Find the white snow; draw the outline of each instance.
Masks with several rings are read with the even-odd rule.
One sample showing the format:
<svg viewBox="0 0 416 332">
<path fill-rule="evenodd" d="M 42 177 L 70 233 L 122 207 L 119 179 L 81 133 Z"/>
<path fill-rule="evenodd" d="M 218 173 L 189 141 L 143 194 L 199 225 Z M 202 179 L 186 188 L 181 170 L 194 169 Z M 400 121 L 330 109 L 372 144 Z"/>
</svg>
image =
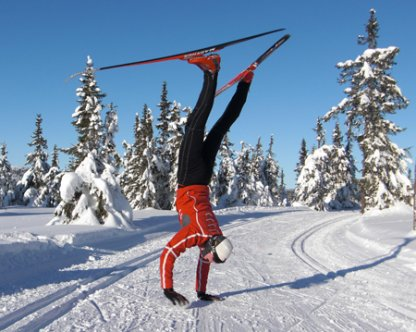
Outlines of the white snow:
<svg viewBox="0 0 416 332">
<path fill-rule="evenodd" d="M 235 251 L 226 264 L 212 265 L 208 287 L 209 292 L 226 297 L 224 302 L 210 303 L 197 301 L 193 290 L 198 251 L 194 249 L 188 251 L 178 259 L 175 268 L 175 288 L 190 300 L 191 304 L 186 308 L 173 306 L 164 297 L 159 284 L 159 254 L 178 226 L 176 213 L 172 211 L 141 210 L 135 211 L 131 231 L 114 227 L 67 225 L 46 226 L 55 210 L 44 208 L 16 208 L 0 209 L 0 330 L 11 331 L 276 331 L 416 331 L 416 234 L 412 230 L 412 210 L 404 205 L 385 211 L 370 211 L 363 218 L 358 212 L 318 212 L 302 208 L 232 208 L 216 211 L 223 230 L 233 243 Z"/>
<path fill-rule="evenodd" d="M 117 227 L 130 229 L 130 222 L 132 218 L 132 210 L 127 200 L 122 193 L 114 174 L 112 166 L 102 163 L 99 165 L 104 169 L 98 170 L 95 153 L 89 153 L 74 172 L 69 172 L 65 173 L 62 179 L 60 190 L 62 201 L 56 210 L 54 219 L 50 220 L 49 225 L 65 224 L 68 223 L 67 217 L 64 212 L 67 203 L 75 205 L 71 211 L 71 218 L 70 223 L 81 225 L 90 225 L 90 226 L 103 224 L 108 227 Z M 101 200 L 106 214 L 101 222 L 95 213 L 99 205 L 98 200 Z"/>
</svg>

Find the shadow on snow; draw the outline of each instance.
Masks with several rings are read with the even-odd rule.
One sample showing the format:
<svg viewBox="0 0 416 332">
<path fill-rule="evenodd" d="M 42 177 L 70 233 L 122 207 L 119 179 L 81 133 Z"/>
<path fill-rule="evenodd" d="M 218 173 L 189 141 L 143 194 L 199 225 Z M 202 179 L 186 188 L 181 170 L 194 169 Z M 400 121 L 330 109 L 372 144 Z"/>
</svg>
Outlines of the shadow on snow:
<svg viewBox="0 0 416 332">
<path fill-rule="evenodd" d="M 134 231 L 129 231 L 114 229 L 103 230 L 104 233 L 102 240 L 98 231 L 97 235 L 98 239 L 91 239 L 91 235 L 87 235 L 87 240 L 82 240 L 82 235 L 76 235 L 81 237 L 81 245 L 76 246 L 77 238 L 75 238 L 75 245 L 68 244 L 63 247 L 56 246 L 50 249 L 33 250 L 29 248 L 15 254 L 11 253 L 0 255 L 0 295 L 9 295 L 24 289 L 31 289 L 50 284 L 88 279 L 96 279 L 102 276 L 125 269 L 121 267 L 105 268 L 82 270 L 68 270 L 72 266 L 82 264 L 92 260 L 99 260 L 104 256 L 128 250 L 150 239 L 176 233 L 180 226 L 176 215 L 156 216 L 148 216 L 144 215 L 136 217 L 132 224 Z M 237 208 L 235 213 L 229 213 L 217 216 L 221 227 L 236 221 L 242 222 L 284 213 L 292 213 L 300 210 L 295 209 L 270 211 L 266 210 L 246 211 Z M 104 234 L 110 231 L 111 236 Z M 164 247 L 160 247 L 160 254 Z M 143 253 L 143 257 L 147 254 Z"/>
<path fill-rule="evenodd" d="M 228 292 L 221 294 L 224 297 L 229 297 L 249 293 L 269 290 L 272 289 L 285 287 L 289 287 L 293 289 L 299 289 L 308 288 L 317 285 L 325 284 L 339 277 L 344 277 L 350 273 L 370 269 L 398 257 L 402 249 L 416 239 L 416 238 L 405 238 L 402 243 L 390 251 L 390 253 L 369 263 L 364 264 L 345 269 L 343 269 L 325 274 L 320 273 L 293 281 L 259 287 Z"/>
</svg>

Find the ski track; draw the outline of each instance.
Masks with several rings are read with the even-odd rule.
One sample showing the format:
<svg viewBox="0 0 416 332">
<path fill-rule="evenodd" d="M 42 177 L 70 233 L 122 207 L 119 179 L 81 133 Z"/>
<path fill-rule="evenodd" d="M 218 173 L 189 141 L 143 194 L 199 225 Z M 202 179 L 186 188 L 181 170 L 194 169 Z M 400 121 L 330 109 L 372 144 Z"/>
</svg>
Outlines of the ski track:
<svg viewBox="0 0 416 332">
<path fill-rule="evenodd" d="M 340 238 L 332 235 L 341 229 L 344 230 L 349 223 L 358 218 L 354 217 L 350 218 L 344 216 L 322 221 L 316 225 L 311 227 L 294 239 L 291 248 L 293 253 L 304 263 L 317 272 L 322 274 L 322 277 L 332 280 L 335 284 L 339 285 L 336 293 L 326 300 L 320 305 L 316 307 L 313 311 L 319 310 L 333 301 L 341 294 L 347 293 L 352 288 L 350 280 L 346 282 L 340 277 L 344 277 L 344 273 L 349 273 L 348 269 L 341 269 L 335 272 L 327 266 L 323 259 L 324 255 L 309 252 L 308 244 L 317 241 L 322 244 L 331 238 Z M 404 316 L 409 319 L 416 321 L 416 313 L 413 311 L 395 302 L 390 301 L 380 294 L 375 293 L 371 293 L 372 302 L 376 302 L 381 308 L 386 308 L 394 312 L 400 316 Z M 391 252 L 384 255 L 377 257 L 380 261 L 391 256 Z M 334 246 L 326 252 L 335 251 L 339 246 Z M 340 331 L 344 324 L 339 324 Z M 383 278 L 372 278 L 375 280 L 379 280 Z M 361 327 L 366 326 L 363 321 Z M 334 262 L 339 262 L 339 259 L 335 259 Z M 351 249 L 350 245 L 345 249 Z M 367 327 L 371 330 L 375 327 Z M 371 284 L 368 289 L 371 291 Z M 392 269 L 397 270 L 393 266 Z M 342 318 L 338 317 L 339 321 Z"/>
<path fill-rule="evenodd" d="M 280 211 L 260 217 L 255 211 L 240 209 L 236 221 L 223 226 L 223 230 L 236 244 L 236 255 L 245 258 L 231 260 L 232 267 L 220 267 L 211 272 L 210 285 L 223 284 L 224 277 L 233 281 L 222 295 L 227 301 L 213 304 L 195 300 L 185 309 L 169 305 L 159 288 L 158 262 L 161 249 L 172 234 L 163 234 L 136 246 L 123 253 L 112 253 L 94 276 L 82 279 L 71 285 L 59 288 L 47 295 L 39 298 L 0 318 L 0 331 L 147 331 L 151 329 L 171 331 L 384 331 L 390 325 L 392 330 L 400 331 L 400 318 L 416 321 L 416 315 L 411 307 L 400 304 L 372 290 L 371 281 L 379 279 L 371 276 L 378 273 L 375 268 L 370 271 L 364 266 L 348 269 L 349 264 L 356 264 L 355 255 L 371 263 L 376 257 L 380 260 L 386 259 L 393 253 L 387 253 L 365 257 L 358 248 L 347 254 L 340 252 L 338 244 L 333 244 L 330 239 L 345 235 L 347 226 L 358 219 L 358 214 L 350 212 L 326 214 L 316 213 L 314 219 L 310 220 L 311 210 L 294 209 L 284 213 Z M 189 291 L 189 283 L 194 284 L 195 251 L 189 250 L 178 260 L 175 269 L 175 284 L 191 301 L 196 296 Z M 249 244 L 244 241 L 258 227 L 276 228 L 276 233 L 270 232 L 262 243 Z M 364 308 L 371 306 L 370 313 L 361 317 L 353 305 L 342 308 L 348 298 Z M 281 273 L 279 266 L 293 264 L 293 275 L 285 275 L 283 271 L 291 271 L 286 267 Z M 267 248 L 268 241 L 279 241 L 279 250 Z M 383 315 L 395 314 L 391 323 L 382 320 Z M 295 214 L 296 222 L 291 218 L 285 219 L 285 213 Z M 368 300 L 362 300 L 361 292 L 368 292 Z M 354 246 L 345 239 L 345 249 Z M 334 266 L 334 263 L 344 262 L 346 266 Z M 258 248 L 259 254 L 255 255 L 252 247 Z M 275 302 L 283 304 L 276 308 Z M 82 268 L 88 268 L 88 262 Z M 222 317 L 229 317 L 225 322 Z"/>
<path fill-rule="evenodd" d="M 46 326 L 67 313 L 81 300 L 88 298 L 88 296 L 115 283 L 127 275 L 136 270 L 159 258 L 160 251 L 156 251 L 133 259 L 114 267 L 108 271 L 103 273 L 96 277 L 84 279 L 76 284 L 59 290 L 12 313 L 1 318 L 0 331 L 19 321 L 35 313 L 38 317 L 31 319 L 29 323 L 20 327 L 16 331 L 35 331 Z M 99 310 L 98 306 L 96 303 L 94 307 Z M 53 305 L 58 302 L 58 306 Z M 44 310 L 45 312 L 39 316 Z"/>
</svg>

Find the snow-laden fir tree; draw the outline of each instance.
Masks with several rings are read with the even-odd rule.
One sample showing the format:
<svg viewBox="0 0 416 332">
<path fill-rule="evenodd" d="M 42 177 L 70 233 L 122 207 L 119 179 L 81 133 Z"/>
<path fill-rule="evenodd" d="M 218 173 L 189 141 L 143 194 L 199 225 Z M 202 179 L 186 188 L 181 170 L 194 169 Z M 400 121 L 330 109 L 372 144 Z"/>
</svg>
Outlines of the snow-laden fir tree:
<svg viewBox="0 0 416 332">
<path fill-rule="evenodd" d="M 277 161 L 274 159 L 272 150 L 273 146 L 273 135 L 271 138 L 269 148 L 265 157 L 260 137 L 255 149 L 241 141 L 241 150 L 236 155 L 229 140 L 228 135 L 226 135 L 220 148 L 219 155 L 219 165 L 217 173 L 217 184 L 213 191 L 215 195 L 214 200 L 219 208 L 223 208 L 233 206 L 249 205 L 256 206 L 273 206 L 279 204 L 279 167 Z"/>
<path fill-rule="evenodd" d="M 101 225 L 127 229 L 131 228 L 130 223 L 132 219 L 132 210 L 127 200 L 121 191 L 119 184 L 114 173 L 114 168 L 109 165 L 104 163 L 99 159 L 97 154 L 94 151 L 89 153 L 73 172 L 67 172 L 63 175 L 60 188 L 60 192 L 62 201 L 55 210 L 55 216 L 48 225 L 63 224 L 96 225 Z"/>
<path fill-rule="evenodd" d="M 110 103 L 108 111 L 106 113 L 103 130 L 103 135 L 102 154 L 104 162 L 114 166 L 117 170 L 121 167 L 122 159 L 118 153 L 116 149 L 116 145 L 114 139 L 115 135 L 118 131 L 118 117 L 116 107 L 113 103 Z"/>
<path fill-rule="evenodd" d="M 308 155 L 308 153 L 306 145 L 306 140 L 304 139 L 302 139 L 301 143 L 301 147 L 299 153 L 299 160 L 294 171 L 295 171 L 296 177 L 297 178 L 298 178 L 303 167 L 305 163 L 305 161 Z"/>
<path fill-rule="evenodd" d="M 177 115 L 171 112 L 173 103 L 168 100 L 167 82 L 163 82 L 162 88 L 161 99 L 160 103 L 158 105 L 160 112 L 156 126 L 158 130 L 158 135 L 156 139 L 156 149 L 157 157 L 160 162 L 156 189 L 158 205 L 163 209 L 171 209 L 173 206 L 173 200 L 174 194 L 170 185 L 171 176 L 174 169 L 174 164 L 176 161 L 176 152 L 171 150 L 171 146 L 170 143 L 174 135 L 173 133 L 176 129 L 176 123 L 180 122 L 176 117 Z"/>
<path fill-rule="evenodd" d="M 409 102 L 403 95 L 395 80 L 391 77 L 390 72 L 395 62 L 395 58 L 400 49 L 393 46 L 386 48 L 376 48 L 378 33 L 378 25 L 373 8 L 370 12 L 370 19 L 367 25 L 367 36 L 358 38 L 361 44 L 367 43 L 370 47 L 354 60 L 350 60 L 338 64 L 337 67 L 341 69 L 340 84 L 350 83 L 344 91 L 347 96 L 324 117 L 327 120 L 341 113 L 346 114 L 346 123 L 351 126 L 354 136 L 357 140 L 363 156 L 363 161 L 361 185 L 361 202 L 363 211 L 373 208 L 383 209 L 392 206 L 398 202 L 404 202 L 410 204 L 412 197 L 412 187 L 408 175 L 408 159 L 406 151 L 400 148 L 390 140 L 390 136 L 398 133 L 403 130 L 386 117 L 395 114 L 397 110 L 407 107 Z"/>
<path fill-rule="evenodd" d="M 143 134 L 141 122 L 139 114 L 136 112 L 134 127 L 134 142 L 130 145 L 125 142 L 124 145 L 127 146 L 123 163 L 124 167 L 124 171 L 121 176 L 120 182 L 122 187 L 123 192 L 134 210 L 140 203 L 137 199 L 140 189 L 137 181 L 145 171 L 139 167 L 141 167 L 141 160 L 145 146 L 145 140 L 142 140 Z M 145 104 L 143 112 L 151 112 Z"/>
<path fill-rule="evenodd" d="M 44 184 L 44 175 L 48 172 L 50 167 L 48 163 L 47 142 L 43 135 L 42 122 L 42 116 L 38 113 L 36 117 L 35 129 L 32 135 L 32 141 L 28 145 L 34 149 L 33 151 L 26 156 L 26 164 L 29 165 L 29 169 L 24 174 L 21 180 L 18 182 L 17 187 L 18 198 L 23 205 L 32 206 L 43 206 L 35 203 L 40 193 L 40 189 Z"/>
<path fill-rule="evenodd" d="M 279 198 L 280 200 L 279 205 L 285 207 L 291 206 L 290 205 L 290 203 L 286 189 L 285 178 L 284 170 L 282 169 L 280 173 L 280 181 L 278 189 Z"/>
<path fill-rule="evenodd" d="M 232 205 L 256 205 L 257 201 L 256 187 L 255 182 L 254 176 L 252 172 L 252 159 L 253 148 L 250 146 L 247 147 L 245 143 L 241 141 L 241 149 L 237 156 L 235 161 L 236 169 L 236 200 Z"/>
<path fill-rule="evenodd" d="M 282 199 L 278 184 L 280 167 L 275 159 L 273 151 L 274 139 L 273 134 L 270 138 L 269 146 L 267 152 L 266 157 L 264 161 L 264 178 L 265 184 L 268 188 L 272 201 L 272 205 L 279 205 Z"/>
<path fill-rule="evenodd" d="M 337 122 L 333 131 L 332 137 L 333 141 L 333 145 L 337 147 L 342 147 L 342 141 L 343 139 L 340 127 L 339 122 Z"/>
<path fill-rule="evenodd" d="M 157 195 L 156 191 L 158 168 L 159 167 L 158 156 L 155 151 L 155 145 L 153 135 L 153 120 L 152 113 L 149 107 L 145 103 L 141 119 L 137 113 L 136 116 L 134 133 L 135 141 L 131 146 L 131 150 L 125 163 L 125 170 L 122 176 L 122 186 L 127 198 L 134 209 L 141 209 L 149 207 L 156 208 L 160 208 L 157 201 Z"/>
<path fill-rule="evenodd" d="M 43 180 L 43 184 L 39 190 L 39 194 L 35 201 L 35 206 L 50 207 L 56 207 L 61 200 L 60 195 L 60 186 L 63 173 L 60 171 L 58 158 L 59 150 L 55 144 L 53 151 L 51 163 L 51 166 L 48 172 L 44 175 Z"/>
<path fill-rule="evenodd" d="M 355 181 L 352 170 L 353 168 L 342 144 L 340 128 L 336 126 L 333 133 L 333 145 L 325 145 L 315 150 L 306 158 L 305 163 L 297 180 L 295 192 L 295 201 L 300 204 L 308 206 L 317 210 L 334 210 L 358 208 Z"/>
<path fill-rule="evenodd" d="M 182 111 L 188 114 L 192 111 L 188 108 L 182 109 L 181 105 L 178 102 L 174 101 L 171 108 L 170 113 L 170 122 L 168 127 L 169 139 L 167 143 L 167 151 L 170 151 L 167 155 L 170 160 L 169 192 L 170 194 L 169 201 L 172 203 L 171 208 L 173 207 L 175 195 L 178 183 L 177 179 L 179 151 L 184 133 L 184 127 L 187 118 L 181 116 Z"/>
<path fill-rule="evenodd" d="M 149 207 L 160 209 L 157 192 L 157 185 L 158 175 L 160 167 L 160 161 L 155 151 L 156 149 L 154 140 L 148 138 L 146 142 L 147 146 L 143 153 L 142 159 L 142 163 L 146 165 L 144 172 L 139 180 L 139 184 L 141 189 L 138 198 L 140 204 L 137 208 L 143 209 Z"/>
<path fill-rule="evenodd" d="M 318 144 L 318 148 L 319 148 L 326 144 L 325 137 L 326 134 L 325 131 L 324 127 L 323 127 L 321 118 L 318 118 L 316 124 L 316 126 L 314 130 L 316 134 L 316 140 Z"/>
<path fill-rule="evenodd" d="M 80 81 L 83 85 L 76 90 L 79 105 L 72 115 L 73 119 L 72 123 L 78 133 L 78 140 L 77 144 L 67 149 L 62 149 L 72 157 L 71 162 L 70 169 L 75 170 L 78 165 L 93 151 L 99 155 L 103 147 L 102 143 L 103 131 L 103 126 L 101 118 L 101 112 L 104 108 L 102 100 L 105 96 L 97 84 L 95 77 L 95 73 L 92 58 L 88 56 L 85 70 L 81 75 Z"/>
<path fill-rule="evenodd" d="M 354 183 L 348 172 L 350 165 L 343 148 L 338 148 L 333 145 L 325 145 L 310 154 L 305 161 L 305 164 L 297 180 L 295 192 L 295 201 L 300 204 L 307 206 L 319 211 L 326 210 L 336 210 L 350 208 L 354 208 L 356 205 L 354 195 L 350 195 L 351 191 L 348 189 Z"/>
<path fill-rule="evenodd" d="M 217 175 L 217 185 L 214 191 L 216 204 L 219 208 L 223 208 L 230 207 L 237 200 L 236 183 L 235 181 L 236 177 L 236 170 L 234 161 L 235 159 L 234 152 L 232 148 L 233 144 L 230 142 L 228 134 L 226 134 L 222 142 L 219 153 L 220 162 L 219 163 Z"/>
<path fill-rule="evenodd" d="M 342 136 L 339 124 L 337 123 L 333 131 L 332 140 L 333 138 L 333 145 L 331 158 L 332 184 L 333 191 L 336 192 L 336 196 L 332 196 L 332 201 L 329 208 L 338 210 L 341 209 L 354 209 L 359 207 L 358 203 L 359 199 L 357 184 L 354 174 L 355 174 L 355 167 L 351 161 L 347 151 L 344 147 L 342 141 Z"/>
<path fill-rule="evenodd" d="M 331 150 L 327 145 L 325 145 L 311 153 L 306 159 L 303 167 L 297 179 L 295 190 L 295 201 L 300 204 L 310 207 L 316 210 L 325 210 L 325 198 L 327 189 L 330 185 L 330 174 L 329 165 Z"/>
<path fill-rule="evenodd" d="M 104 95 L 98 87 L 95 77 L 92 59 L 88 57 L 86 67 L 80 78 L 83 87 L 77 89 L 78 101 L 79 105 L 73 115 L 74 121 L 72 122 L 78 133 L 78 143 L 65 151 L 73 157 L 71 165 L 72 172 L 68 172 L 63 175 L 60 188 L 61 202 L 55 210 L 55 218 L 51 220 L 50 224 L 76 224 L 103 225 L 113 227 L 129 228 L 132 217 L 132 210 L 120 187 L 116 177 L 116 168 L 106 162 L 103 157 L 103 127 L 101 118 L 102 102 Z"/>
<path fill-rule="evenodd" d="M 0 207 L 5 207 L 11 205 L 14 200 L 14 194 L 15 182 L 13 179 L 13 174 L 11 165 L 8 160 L 6 144 L 2 144 L 0 148 Z"/>
<path fill-rule="evenodd" d="M 260 137 L 254 149 L 251 164 L 251 172 L 254 178 L 255 188 L 254 192 L 252 193 L 251 204 L 258 206 L 273 206 L 274 202 L 272 195 L 271 195 L 266 176 L 266 168 L 263 148 Z"/>
</svg>

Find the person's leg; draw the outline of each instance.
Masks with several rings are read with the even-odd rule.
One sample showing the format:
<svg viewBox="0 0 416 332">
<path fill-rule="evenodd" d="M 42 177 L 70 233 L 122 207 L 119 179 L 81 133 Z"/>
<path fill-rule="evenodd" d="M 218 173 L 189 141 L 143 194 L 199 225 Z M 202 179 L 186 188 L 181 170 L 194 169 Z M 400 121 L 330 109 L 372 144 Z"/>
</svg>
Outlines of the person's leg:
<svg viewBox="0 0 416 332">
<path fill-rule="evenodd" d="M 250 76 L 245 80 L 240 81 L 237 87 L 236 91 L 223 114 L 210 131 L 205 140 L 203 148 L 203 155 L 207 163 L 212 167 L 214 166 L 216 156 L 222 141 L 225 135 L 229 130 L 240 114 L 246 100 L 253 75 L 250 71 Z"/>
<path fill-rule="evenodd" d="M 206 166 L 202 156 L 202 152 L 205 133 L 205 126 L 213 105 L 215 95 L 219 65 L 220 60 L 219 56 L 212 56 L 207 58 L 216 63 L 217 63 L 217 70 L 213 72 L 203 67 L 199 67 L 204 70 L 204 81 L 202 89 L 195 107 L 190 115 L 189 115 L 185 129 L 185 133 L 181 143 L 179 154 L 178 171 L 178 184 L 184 186 L 195 184 L 204 184 L 206 175 Z M 188 61 L 194 63 L 200 66 L 199 63 Z"/>
</svg>

